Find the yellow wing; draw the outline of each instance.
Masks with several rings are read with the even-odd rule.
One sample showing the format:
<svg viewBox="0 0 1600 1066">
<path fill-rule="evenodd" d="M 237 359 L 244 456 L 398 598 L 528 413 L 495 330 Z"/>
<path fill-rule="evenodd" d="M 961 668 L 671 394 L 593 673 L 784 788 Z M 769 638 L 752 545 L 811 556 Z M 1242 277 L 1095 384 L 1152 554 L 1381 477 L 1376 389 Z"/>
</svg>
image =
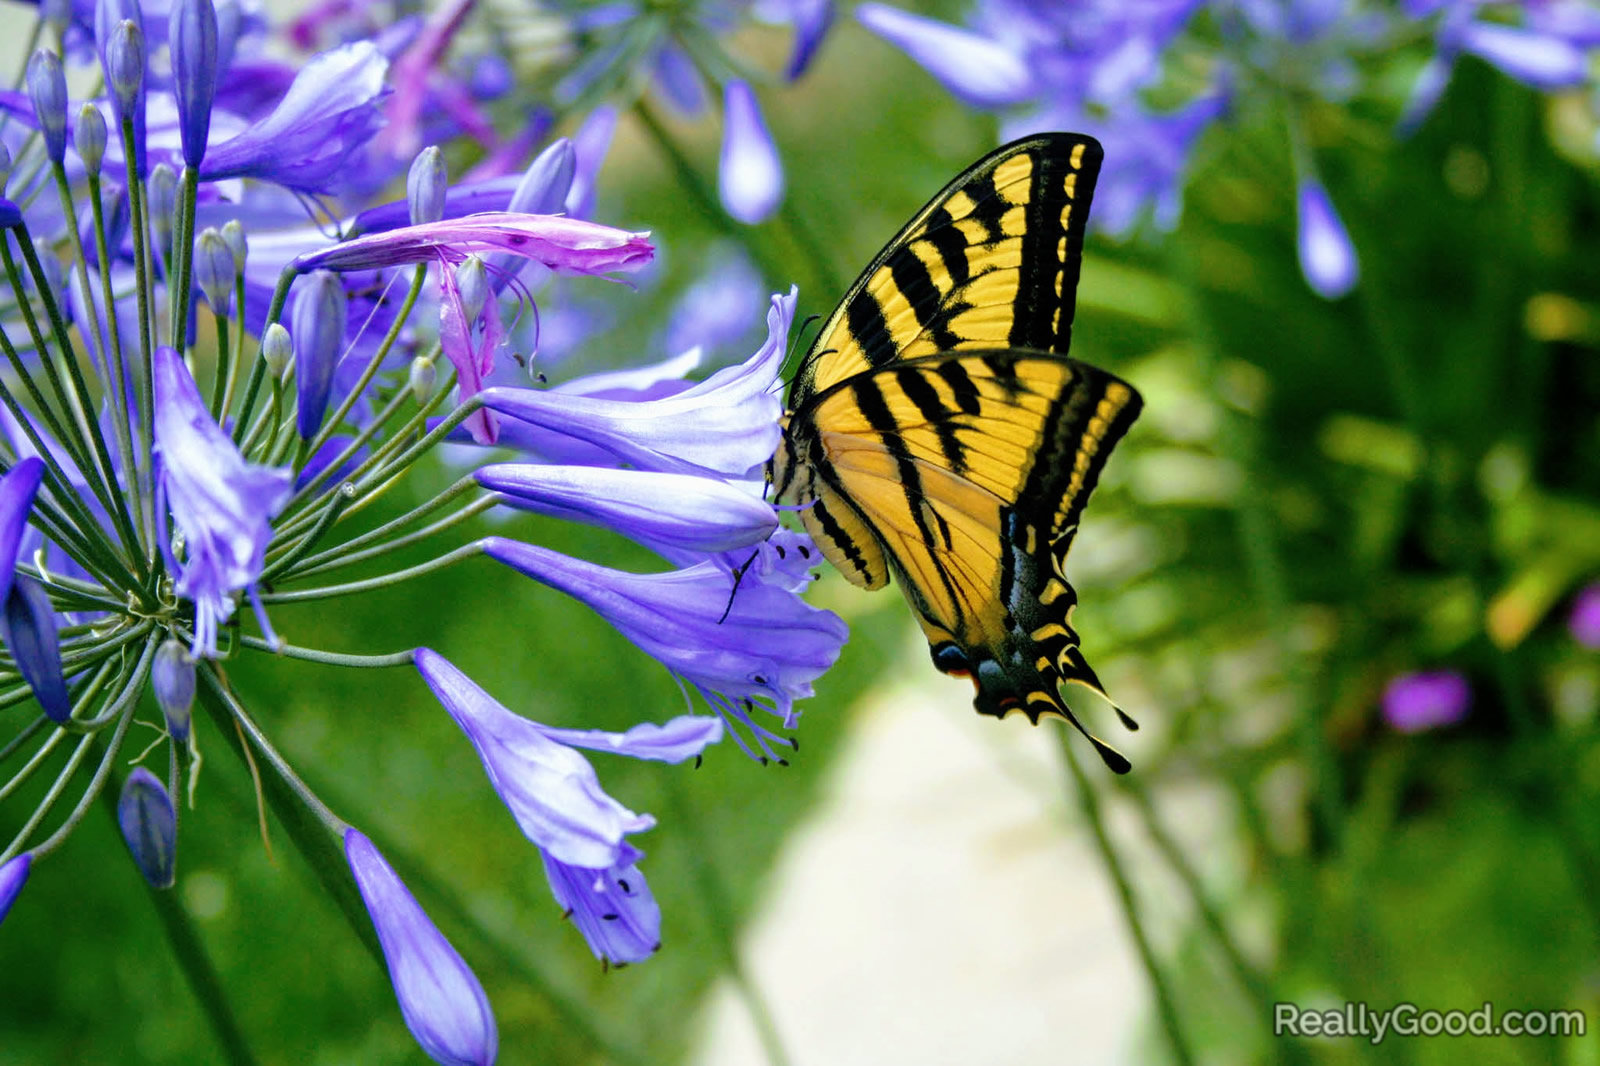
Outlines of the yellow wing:
<svg viewBox="0 0 1600 1066">
<path fill-rule="evenodd" d="M 789 404 L 798 411 L 811 396 L 855 374 L 896 361 L 964 348 L 1024 348 L 1065 354 L 1069 344 L 1085 224 L 1103 153 L 1097 140 L 1080 134 L 1050 133 L 1026 137 L 998 149 L 956 177 L 913 218 L 862 273 L 820 331 L 798 373 Z"/>
<path fill-rule="evenodd" d="M 1079 515 L 1112 448 L 1138 414 L 1141 401 L 1133 388 L 1103 370 L 1054 354 L 997 350 L 923 357 L 852 377 L 818 395 L 789 433 L 805 465 L 800 497 L 818 501 L 801 516 L 827 557 L 858 583 L 879 588 L 892 568 L 928 639 L 935 664 L 943 672 L 973 678 L 976 709 L 998 717 L 1020 708 L 1033 722 L 1049 712 L 1082 727 L 1059 695 L 1059 683 L 1072 680 L 1104 692 L 1081 652 L 1069 619 L 1077 598 L 1063 569 Z M 1126 771 L 1127 761 L 1084 729 L 1112 769 Z"/>
</svg>

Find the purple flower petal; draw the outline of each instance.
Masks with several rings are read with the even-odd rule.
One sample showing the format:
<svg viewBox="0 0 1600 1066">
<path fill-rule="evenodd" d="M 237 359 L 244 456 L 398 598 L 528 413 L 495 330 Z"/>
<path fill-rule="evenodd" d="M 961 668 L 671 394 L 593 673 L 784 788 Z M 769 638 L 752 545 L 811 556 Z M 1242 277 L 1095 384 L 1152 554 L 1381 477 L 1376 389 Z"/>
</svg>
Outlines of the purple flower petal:
<svg viewBox="0 0 1600 1066">
<path fill-rule="evenodd" d="M 1544 90 L 1567 88 L 1583 84 L 1588 77 L 1588 59 L 1581 49 L 1564 39 L 1550 35 L 1493 23 L 1474 22 L 1461 29 L 1459 40 L 1461 49 L 1477 55 L 1515 79 L 1533 87 Z"/>
<path fill-rule="evenodd" d="M 187 166 L 199 168 L 206 152 L 213 105 L 216 94 L 219 57 L 218 19 L 212 0 L 173 0 L 169 24 L 169 44 L 172 74 L 172 86 L 180 121 L 183 157 Z"/>
<path fill-rule="evenodd" d="M 469 255 L 505 252 L 541 263 L 562 273 L 593 275 L 638 269 L 654 256 L 647 233 L 634 233 L 574 218 L 504 212 L 487 212 L 461 218 L 447 218 L 435 223 L 402 227 L 353 239 L 298 257 L 295 267 L 302 271 L 325 269 L 342 271 L 374 269 L 432 261 L 460 264 Z"/>
<path fill-rule="evenodd" d="M 181 356 L 170 347 L 160 347 L 154 354 L 154 439 L 161 458 L 161 484 L 173 517 L 184 534 L 186 558 L 174 567 L 177 594 L 193 599 L 195 611 L 194 655 L 215 657 L 217 626 L 233 614 L 233 592 L 252 586 L 260 575 L 271 532 L 270 519 L 288 498 L 292 473 L 246 463 L 229 437 L 212 419 Z"/>
<path fill-rule="evenodd" d="M 629 811 L 603 791 L 589 762 L 573 749 L 549 737 L 543 727 L 508 710 L 437 653 L 423 647 L 415 652 L 415 664 L 432 691 L 477 748 L 491 783 L 529 840 L 561 861 L 600 870 L 618 863 L 626 835 L 651 829 L 655 819 Z"/>
<path fill-rule="evenodd" d="M 344 834 L 346 859 L 376 930 L 402 1015 L 412 1034 L 427 1054 L 440 1064 L 493 1064 L 498 1052 L 497 1026 L 486 993 L 468 965 L 429 918 L 382 855 L 361 832 L 351 827 Z"/>
<path fill-rule="evenodd" d="M 71 699 L 65 682 L 59 644 L 58 627 L 54 609 L 43 587 L 28 577 L 16 576 L 0 613 L 0 635 L 43 710 L 52 721 L 63 722 L 71 716 Z"/>
<path fill-rule="evenodd" d="M 752 494 L 722 480 L 686 474 L 589 466 L 557 466 L 538 464 L 492 464 L 478 469 L 473 476 L 484 487 L 500 493 L 505 504 L 539 514 L 608 527 L 648 547 L 670 551 L 719 552 L 763 542 L 776 526 L 776 515 L 771 506 Z"/>
<path fill-rule="evenodd" d="M 297 429 L 302 439 L 310 440 L 320 428 L 329 402 L 335 368 L 343 354 L 348 312 L 348 300 L 340 278 L 330 271 L 320 270 L 307 275 L 296 286 L 294 303 L 291 309 L 291 336 L 294 342 L 297 402 Z"/>
<path fill-rule="evenodd" d="M 595 956 L 611 964 L 625 964 L 643 961 L 660 948 L 660 909 L 636 863 L 644 855 L 638 849 L 626 844 L 619 863 L 604 869 L 582 868 L 563 863 L 547 853 L 541 853 L 552 894 L 584 936 Z"/>
<path fill-rule="evenodd" d="M 1449 84 L 1454 66 L 1454 56 L 1441 53 L 1430 58 L 1417 77 L 1397 125 L 1397 132 L 1402 136 L 1408 136 L 1417 130 L 1436 106 Z"/>
<path fill-rule="evenodd" d="M 706 91 L 702 78 L 690 57 L 676 41 L 669 38 L 663 42 L 657 50 L 654 62 L 654 80 L 664 99 L 678 112 L 688 118 L 697 118 L 704 112 L 706 105 Z"/>
<path fill-rule="evenodd" d="M 457 371 L 457 396 L 462 401 L 480 393 L 485 379 L 493 372 L 496 352 L 502 345 L 503 333 L 498 299 L 485 299 L 487 281 L 475 286 L 478 290 L 477 308 L 467 308 L 462 299 L 462 277 L 484 278 L 482 260 L 469 257 L 458 271 L 446 266 L 440 270 L 440 345 Z M 492 411 L 479 409 L 467 417 L 466 427 L 477 444 L 493 444 L 497 440 L 499 420 Z"/>
<path fill-rule="evenodd" d="M 1037 92 L 1036 82 L 1024 59 L 1010 48 L 990 38 L 932 19 L 919 16 L 877 2 L 858 5 L 855 16 L 868 28 L 907 53 L 945 86 L 947 90 L 972 107 L 987 109 L 999 108 L 1025 101 Z"/>
<path fill-rule="evenodd" d="M 641 469 L 744 477 L 770 457 L 782 435 L 777 421 L 782 406 L 774 390 L 797 294 L 793 289 L 787 296 L 774 296 L 768 318 L 769 336 L 763 347 L 742 365 L 725 368 L 693 387 L 667 398 L 638 402 L 616 401 L 531 389 L 495 387 L 481 393 L 485 405 L 508 416 L 590 443 Z"/>
<path fill-rule="evenodd" d="M 1600 649 L 1600 582 L 1593 582 L 1580 591 L 1574 602 L 1569 619 L 1569 630 L 1574 639 L 1583 647 L 1593 650 Z"/>
<path fill-rule="evenodd" d="M 1302 271 L 1312 289 L 1325 299 L 1338 299 L 1352 290 L 1359 279 L 1359 265 L 1354 247 L 1324 187 L 1314 179 L 1303 179 L 1299 191 L 1299 258 Z"/>
<path fill-rule="evenodd" d="M 607 154 L 618 120 L 617 110 L 609 105 L 596 108 L 585 117 L 572 139 L 576 160 L 576 169 L 565 203 L 567 213 L 574 218 L 587 218 L 593 212 L 598 175 Z"/>
<path fill-rule="evenodd" d="M 31 869 L 32 852 L 23 852 L 0 865 L 0 924 L 4 921 L 9 911 L 25 885 Z"/>
<path fill-rule="evenodd" d="M 1390 726 L 1400 732 L 1414 733 L 1456 723 L 1465 716 L 1471 701 L 1471 691 L 1465 677 L 1453 671 L 1406 673 L 1395 678 L 1387 685 L 1382 698 L 1383 714 Z"/>
<path fill-rule="evenodd" d="M 213 181 L 234 177 L 256 177 L 306 192 L 327 192 L 350 180 L 352 156 L 380 129 L 388 61 L 371 42 L 362 41 L 331 50 L 309 60 L 271 113 L 236 136 L 209 149 L 200 173 L 203 179 Z"/>
<path fill-rule="evenodd" d="M 722 151 L 719 168 L 719 194 L 723 205 L 731 217 L 747 224 L 759 223 L 771 215 L 782 199 L 784 178 L 781 162 L 753 91 L 745 81 L 729 81 L 725 89 Z"/>
<path fill-rule="evenodd" d="M 541 727 L 547 736 L 567 745 L 628 756 L 639 759 L 677 764 L 699 756 L 705 748 L 721 739 L 723 731 L 722 719 L 708 716 L 681 715 L 662 725 L 646 722 L 633 727 L 623 733 L 595 730 L 562 729 Z"/>
<path fill-rule="evenodd" d="M 175 881 L 176 839 L 177 821 L 171 797 L 160 781 L 145 767 L 137 767 L 125 781 L 117 805 L 118 824 L 135 863 L 149 884 L 156 889 L 171 888 Z"/>
<path fill-rule="evenodd" d="M 45 467 L 41 459 L 31 456 L 19 460 L 0 480 L 0 603 L 9 595 L 18 559 L 18 552 Z"/>
</svg>

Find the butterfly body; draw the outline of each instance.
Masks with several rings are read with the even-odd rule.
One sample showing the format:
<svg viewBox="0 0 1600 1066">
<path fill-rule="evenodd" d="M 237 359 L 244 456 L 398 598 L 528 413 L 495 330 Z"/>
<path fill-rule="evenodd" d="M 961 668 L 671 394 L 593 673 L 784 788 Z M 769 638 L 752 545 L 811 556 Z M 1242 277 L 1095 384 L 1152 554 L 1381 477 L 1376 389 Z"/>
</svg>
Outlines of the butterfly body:
<svg viewBox="0 0 1600 1066">
<path fill-rule="evenodd" d="M 1131 386 L 1105 371 L 1067 356 L 1084 226 L 1101 156 L 1097 142 L 1074 134 L 1044 134 L 1006 145 L 958 176 L 903 228 L 858 279 L 820 332 L 795 379 L 785 436 L 768 469 L 779 500 L 799 505 L 802 522 L 828 558 L 850 581 L 869 589 L 881 588 L 893 572 L 924 630 L 937 669 L 973 680 L 978 711 L 1000 717 L 1019 709 L 1035 722 L 1045 713 L 1063 716 L 1084 731 L 1113 770 L 1126 771 L 1127 761 L 1083 728 L 1059 695 L 1062 680 L 1104 690 L 1083 657 L 1069 618 L 1077 597 L 1063 570 L 1078 518 L 1111 449 L 1137 415 L 1141 401 Z"/>
</svg>

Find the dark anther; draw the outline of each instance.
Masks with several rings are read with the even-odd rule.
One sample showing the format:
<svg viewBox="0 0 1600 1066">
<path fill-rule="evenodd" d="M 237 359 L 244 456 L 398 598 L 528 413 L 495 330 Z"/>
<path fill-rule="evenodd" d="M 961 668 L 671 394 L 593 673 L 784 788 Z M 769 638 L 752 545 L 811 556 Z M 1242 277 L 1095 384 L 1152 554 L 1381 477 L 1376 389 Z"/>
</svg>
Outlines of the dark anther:
<svg viewBox="0 0 1600 1066">
<path fill-rule="evenodd" d="M 619 878 L 617 882 L 619 887 L 626 894 L 631 894 L 631 888 L 626 880 Z"/>
<path fill-rule="evenodd" d="M 798 738 L 789 738 L 789 742 L 793 751 L 797 753 L 799 749 L 799 745 Z"/>
<path fill-rule="evenodd" d="M 694 768 L 699 769 L 703 763 L 703 756 L 697 753 L 695 757 Z"/>
<path fill-rule="evenodd" d="M 790 764 L 787 760 L 777 756 L 775 760 L 778 766 L 786 768 L 790 766 Z"/>
<path fill-rule="evenodd" d="M 787 555 L 785 548 L 781 545 L 774 545 L 775 550 L 780 559 L 786 559 Z"/>
<path fill-rule="evenodd" d="M 610 913 L 601 915 L 603 921 L 615 921 L 619 919 L 620 915 L 613 913 Z"/>
<path fill-rule="evenodd" d="M 798 548 L 803 558 L 809 559 L 812 556 L 810 551 L 805 545 L 799 545 Z"/>
</svg>

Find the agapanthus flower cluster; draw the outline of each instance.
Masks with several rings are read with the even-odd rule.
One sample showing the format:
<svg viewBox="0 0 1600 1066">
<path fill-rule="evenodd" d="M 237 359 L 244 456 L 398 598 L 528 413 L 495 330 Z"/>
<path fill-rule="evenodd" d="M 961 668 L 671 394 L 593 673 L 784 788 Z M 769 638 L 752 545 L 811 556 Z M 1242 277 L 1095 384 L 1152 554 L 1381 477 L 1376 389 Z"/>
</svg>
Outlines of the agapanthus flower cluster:
<svg viewBox="0 0 1600 1066">
<path fill-rule="evenodd" d="M 914 58 L 958 98 L 972 107 L 1000 112 L 1002 140 L 1042 130 L 1073 130 L 1097 136 L 1107 152 L 1091 225 L 1116 236 L 1129 233 L 1148 214 L 1158 229 L 1171 230 L 1179 220 L 1187 174 L 1197 143 L 1212 124 L 1247 117 L 1253 109 L 1271 105 L 1273 125 L 1287 130 L 1296 187 L 1299 263 L 1310 287 L 1329 300 L 1348 294 L 1359 281 L 1359 258 L 1317 166 L 1304 112 L 1309 101 L 1342 104 L 1382 77 L 1383 63 L 1413 64 L 1418 39 L 1431 39 L 1435 46 L 1396 117 L 1398 133 L 1418 127 L 1443 93 L 1459 56 L 1473 54 L 1527 85 L 1549 91 L 1598 86 L 1594 52 L 1600 45 L 1600 14 L 1585 0 L 1532 0 L 1520 4 L 1487 0 L 1404 0 L 1397 7 L 1355 0 L 1090 0 L 1068 4 L 1031 0 L 976 0 L 964 26 L 933 19 L 873 0 L 856 8 L 861 23 Z"/>
<path fill-rule="evenodd" d="M 607 794 L 585 751 L 671 763 L 695 761 L 726 733 L 763 761 L 792 746 L 799 701 L 834 660 L 847 633 L 840 619 L 802 600 L 817 554 L 802 535 L 779 529 L 760 476 L 779 439 L 779 380 L 796 294 L 772 297 L 766 340 L 752 356 L 694 383 L 682 377 L 694 354 L 626 372 L 578 375 L 549 388 L 525 372 L 507 321 L 538 317 L 532 291 L 553 275 L 596 287 L 652 260 L 650 237 L 564 212 L 592 186 L 596 157 L 564 139 L 533 153 L 519 174 L 451 184 L 442 152 L 427 147 L 401 168 L 373 149 L 390 100 L 391 47 L 365 39 L 333 46 L 290 73 L 251 53 L 241 11 L 206 0 L 174 0 L 160 25 L 133 0 L 101 0 L 93 18 L 68 26 L 66 57 L 43 48 L 28 63 L 25 92 L 5 95 L 0 155 L 0 347 L 8 366 L 0 389 L 0 665 L 9 717 L 0 759 L 19 758 L 0 798 L 32 776 L 55 774 L 42 804 L 0 848 L 0 918 L 19 904 L 32 866 L 62 846 L 102 791 L 118 788 L 117 821 L 137 868 L 155 889 L 170 888 L 182 871 L 177 795 L 196 801 L 195 749 L 205 721 L 229 726 L 327 831 L 368 907 L 408 1027 L 438 1062 L 492 1062 L 498 1039 L 485 991 L 364 833 L 337 817 L 301 783 L 222 668 L 233 657 L 265 652 L 349 667 L 410 664 L 480 755 L 489 781 L 543 859 L 554 898 L 605 963 L 640 962 L 659 947 L 661 916 L 644 875 L 638 837 L 655 823 Z M 647 708 L 648 720 L 620 733 L 545 725 L 504 706 L 431 647 L 353 651 L 307 648 L 273 627 L 273 604 L 350 596 L 481 555 L 585 604 L 700 696 L 709 712 Z M 502 535 L 473 537 L 473 519 L 492 508 L 530 511 L 616 530 L 661 556 L 657 572 L 624 572 Z M 354 538 L 343 521 L 447 442 L 471 467 L 438 498 Z M 106 95 L 73 100 L 65 72 L 76 61 L 98 66 Z M 131 724 L 143 719 L 163 737 L 125 773 Z M 390 552 L 422 542 L 437 549 L 430 562 L 384 573 Z M 364 197 L 404 178 L 406 198 L 374 203 Z M 357 563 L 380 572 L 341 584 L 328 576 Z M 152 68 L 161 40 L 171 69 Z"/>
</svg>

